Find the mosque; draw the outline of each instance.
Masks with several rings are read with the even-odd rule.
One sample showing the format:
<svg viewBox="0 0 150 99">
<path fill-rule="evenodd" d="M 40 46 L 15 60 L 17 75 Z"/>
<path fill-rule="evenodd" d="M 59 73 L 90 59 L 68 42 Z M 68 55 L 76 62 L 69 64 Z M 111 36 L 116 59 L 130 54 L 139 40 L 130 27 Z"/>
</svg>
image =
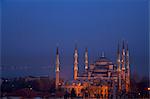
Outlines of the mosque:
<svg viewBox="0 0 150 99">
<path fill-rule="evenodd" d="M 96 97 L 107 98 L 111 97 L 115 98 L 119 93 L 128 93 L 130 90 L 130 70 L 129 55 L 128 44 L 123 41 L 122 43 L 122 47 L 120 50 L 120 46 L 118 43 L 117 53 L 116 51 L 117 58 L 115 63 L 114 63 L 104 56 L 104 54 L 97 60 L 93 63 L 89 64 L 88 57 L 88 50 L 86 47 L 85 52 L 85 68 L 83 73 L 79 74 L 78 69 L 78 51 L 77 47 L 75 47 L 74 54 L 74 63 L 73 67 L 74 73 L 74 80 L 69 83 L 60 83 L 59 76 L 60 69 L 59 64 L 60 64 L 59 60 L 59 56 L 58 49 L 57 47 L 56 58 L 56 71 L 55 69 L 56 77 L 56 82 L 55 80 L 56 89 L 59 87 L 61 87 L 65 89 L 66 91 L 71 92 L 72 89 L 74 89 L 76 93 L 77 96 L 86 97 Z"/>
</svg>

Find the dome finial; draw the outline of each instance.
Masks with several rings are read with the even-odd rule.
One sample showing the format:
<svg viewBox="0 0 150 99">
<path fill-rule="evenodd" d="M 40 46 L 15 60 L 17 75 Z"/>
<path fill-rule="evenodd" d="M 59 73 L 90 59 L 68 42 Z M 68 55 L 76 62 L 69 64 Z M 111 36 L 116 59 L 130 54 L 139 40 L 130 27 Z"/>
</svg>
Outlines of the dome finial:
<svg viewBox="0 0 150 99">
<path fill-rule="evenodd" d="M 103 51 L 102 53 L 102 57 L 105 57 L 105 53 Z"/>
</svg>

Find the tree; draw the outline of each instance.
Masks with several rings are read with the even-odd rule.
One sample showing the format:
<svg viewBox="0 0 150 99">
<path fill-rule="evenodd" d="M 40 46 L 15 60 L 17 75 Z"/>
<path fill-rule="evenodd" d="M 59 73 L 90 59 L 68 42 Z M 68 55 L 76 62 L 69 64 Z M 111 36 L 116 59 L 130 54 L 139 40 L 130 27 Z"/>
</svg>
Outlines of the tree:
<svg viewBox="0 0 150 99">
<path fill-rule="evenodd" d="M 71 93 L 71 97 L 76 97 L 76 93 L 74 88 L 72 88 Z"/>
</svg>

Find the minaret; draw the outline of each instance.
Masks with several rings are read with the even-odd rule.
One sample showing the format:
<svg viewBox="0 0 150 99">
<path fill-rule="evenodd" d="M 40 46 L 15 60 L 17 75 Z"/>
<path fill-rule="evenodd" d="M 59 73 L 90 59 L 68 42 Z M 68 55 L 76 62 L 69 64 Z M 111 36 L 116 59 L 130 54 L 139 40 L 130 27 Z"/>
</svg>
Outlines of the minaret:
<svg viewBox="0 0 150 99">
<path fill-rule="evenodd" d="M 122 82 L 123 86 L 122 86 L 124 90 L 125 88 L 125 51 L 124 42 L 123 40 L 122 51 Z"/>
<path fill-rule="evenodd" d="M 128 45 L 127 43 L 126 56 L 126 92 L 129 92 L 130 90 L 130 69 L 129 58 L 129 54 Z"/>
<path fill-rule="evenodd" d="M 120 57 L 120 50 L 119 43 L 118 43 L 117 56 L 117 60 L 118 70 L 117 68 L 118 74 L 118 90 L 120 93 L 121 89 L 121 68 L 120 64 L 121 66 Z"/>
<path fill-rule="evenodd" d="M 77 80 L 78 74 L 78 55 L 77 46 L 75 47 L 74 58 L 74 80 Z"/>
<path fill-rule="evenodd" d="M 88 69 L 88 49 L 86 47 L 85 54 L 85 71 L 89 70 Z"/>
<path fill-rule="evenodd" d="M 58 88 L 59 84 L 59 74 L 60 70 L 58 69 L 60 69 L 59 64 L 60 66 L 59 57 L 58 47 L 57 46 L 56 55 L 56 72 L 55 70 L 56 74 L 56 79 L 55 84 L 56 90 Z"/>
</svg>

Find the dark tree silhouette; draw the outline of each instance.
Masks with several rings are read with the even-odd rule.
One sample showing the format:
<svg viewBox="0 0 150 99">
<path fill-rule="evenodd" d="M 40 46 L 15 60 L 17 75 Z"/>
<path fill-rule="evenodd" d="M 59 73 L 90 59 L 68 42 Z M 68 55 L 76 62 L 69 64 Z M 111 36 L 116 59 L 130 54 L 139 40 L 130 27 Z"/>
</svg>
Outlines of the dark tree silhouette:
<svg viewBox="0 0 150 99">
<path fill-rule="evenodd" d="M 69 95 L 68 91 L 65 91 L 64 99 L 66 99 L 70 96 Z"/>
<path fill-rule="evenodd" d="M 74 87 L 71 91 L 71 97 L 76 97 L 76 93 Z"/>
</svg>

